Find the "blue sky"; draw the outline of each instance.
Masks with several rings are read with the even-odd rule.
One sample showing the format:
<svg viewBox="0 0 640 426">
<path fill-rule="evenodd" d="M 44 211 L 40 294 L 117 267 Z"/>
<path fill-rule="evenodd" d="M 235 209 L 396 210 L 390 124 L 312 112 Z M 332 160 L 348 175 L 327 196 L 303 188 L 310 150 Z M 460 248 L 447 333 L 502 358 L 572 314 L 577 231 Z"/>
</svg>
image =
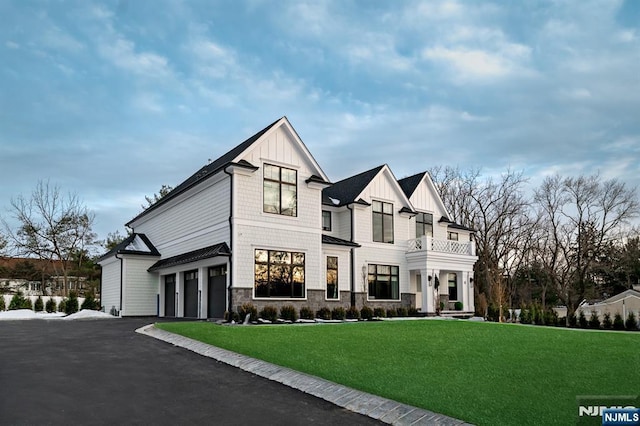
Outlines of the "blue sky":
<svg viewBox="0 0 640 426">
<path fill-rule="evenodd" d="M 0 0 L 0 174 L 0 213 L 5 215 L 11 197 L 29 193 L 40 179 L 47 179 L 68 191 L 76 192 L 96 214 L 95 229 L 102 239 L 139 213 L 145 196 L 155 193 L 164 184 L 175 186 L 199 168 L 285 114 L 330 178 L 335 181 L 387 162 L 399 179 L 436 165 L 481 167 L 486 176 L 508 169 L 523 170 L 534 186 L 550 173 L 569 175 L 599 172 L 605 178 L 618 178 L 634 186 L 640 185 L 640 1 L 587 1 L 332 1 L 18 1 Z"/>
</svg>

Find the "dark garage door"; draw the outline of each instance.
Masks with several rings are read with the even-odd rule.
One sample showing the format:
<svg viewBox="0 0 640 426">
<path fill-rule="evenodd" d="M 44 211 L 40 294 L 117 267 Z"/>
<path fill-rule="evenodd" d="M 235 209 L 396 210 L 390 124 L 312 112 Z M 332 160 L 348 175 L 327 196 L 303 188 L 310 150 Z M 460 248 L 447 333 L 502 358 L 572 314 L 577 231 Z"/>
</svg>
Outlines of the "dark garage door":
<svg viewBox="0 0 640 426">
<path fill-rule="evenodd" d="M 198 316 L 198 274 L 197 270 L 184 273 L 184 317 L 197 318 Z"/>
<path fill-rule="evenodd" d="M 209 268 L 208 287 L 208 310 L 207 314 L 208 318 L 223 318 L 224 316 L 226 301 L 226 266 L 222 266 Z"/>
</svg>

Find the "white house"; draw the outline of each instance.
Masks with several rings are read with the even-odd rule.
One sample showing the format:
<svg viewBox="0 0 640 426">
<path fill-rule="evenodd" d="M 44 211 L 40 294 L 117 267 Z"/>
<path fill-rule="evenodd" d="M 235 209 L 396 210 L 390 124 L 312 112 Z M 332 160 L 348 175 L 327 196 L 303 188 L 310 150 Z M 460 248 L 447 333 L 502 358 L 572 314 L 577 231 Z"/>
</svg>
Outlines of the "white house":
<svg viewBox="0 0 640 426">
<path fill-rule="evenodd" d="M 201 169 L 127 224 L 133 231 L 131 236 L 99 259 L 102 270 L 102 303 L 105 310 L 123 316 L 151 315 L 202 318 L 218 318 L 248 301 L 257 306 L 293 304 L 298 308 L 306 306 L 316 310 L 324 306 L 414 307 L 427 314 L 434 314 L 441 304 L 446 311 L 456 308 L 469 313 L 474 311 L 473 286 L 473 265 L 477 259 L 471 230 L 450 222 L 446 210 L 426 172 L 398 181 L 386 164 L 332 184 L 287 119 L 284 116 Z"/>
</svg>

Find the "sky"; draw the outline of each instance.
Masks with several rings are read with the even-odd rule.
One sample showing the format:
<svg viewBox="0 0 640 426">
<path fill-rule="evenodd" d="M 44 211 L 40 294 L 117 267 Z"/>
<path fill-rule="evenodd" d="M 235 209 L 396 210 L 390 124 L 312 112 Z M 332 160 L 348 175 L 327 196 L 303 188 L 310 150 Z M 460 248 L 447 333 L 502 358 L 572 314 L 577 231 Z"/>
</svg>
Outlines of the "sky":
<svg viewBox="0 0 640 426">
<path fill-rule="evenodd" d="M 216 1 L 212 0 L 64 1 L 0 0 L 0 215 L 7 218 L 11 198 L 28 195 L 42 179 L 78 196 L 95 214 L 94 230 L 100 239 L 117 230 L 124 235 L 124 224 L 140 212 L 145 195 L 153 195 L 163 184 L 175 186 L 206 164 L 282 116 L 286 116 L 330 179 L 336 181 L 386 163 L 399 179 L 437 166 L 480 167 L 486 177 L 511 169 L 523 172 L 533 187 L 554 172 L 569 176 L 597 173 L 604 178 L 618 178 L 633 187 L 640 185 L 640 1 L 502 1 L 408 0 Z"/>
</svg>

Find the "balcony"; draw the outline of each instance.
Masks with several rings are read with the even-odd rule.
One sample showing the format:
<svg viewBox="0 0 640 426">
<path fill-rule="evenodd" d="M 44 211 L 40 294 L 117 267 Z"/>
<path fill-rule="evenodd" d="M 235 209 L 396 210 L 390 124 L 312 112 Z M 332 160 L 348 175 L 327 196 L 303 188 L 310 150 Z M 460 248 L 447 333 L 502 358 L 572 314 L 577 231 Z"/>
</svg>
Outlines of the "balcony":
<svg viewBox="0 0 640 426">
<path fill-rule="evenodd" d="M 408 241 L 408 247 L 407 252 L 413 252 L 430 251 L 454 254 L 475 256 L 476 252 L 474 242 L 463 242 L 448 240 L 441 240 L 426 236 L 414 239 Z"/>
</svg>

